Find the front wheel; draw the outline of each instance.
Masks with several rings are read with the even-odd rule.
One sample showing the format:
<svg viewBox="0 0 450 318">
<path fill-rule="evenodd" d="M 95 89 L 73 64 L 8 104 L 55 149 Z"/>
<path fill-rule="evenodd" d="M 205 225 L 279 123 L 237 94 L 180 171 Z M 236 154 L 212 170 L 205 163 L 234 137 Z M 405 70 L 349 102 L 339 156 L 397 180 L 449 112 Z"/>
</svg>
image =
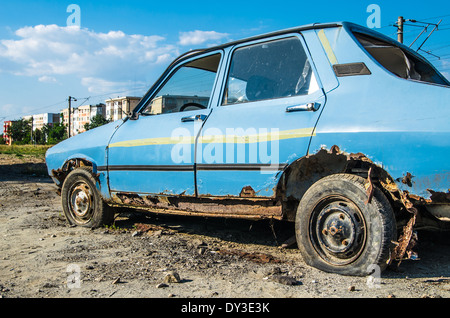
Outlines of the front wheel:
<svg viewBox="0 0 450 318">
<path fill-rule="evenodd" d="M 392 243 L 396 235 L 396 229 L 395 220 L 392 208 L 386 197 L 376 186 L 370 203 L 366 203 L 367 197 L 364 185 L 366 180 L 358 176 L 346 174 L 336 174 L 324 178 L 318 181 L 307 190 L 300 202 L 297 212 L 295 224 L 297 244 L 306 263 L 319 269 L 344 275 L 363 276 L 370 274 L 376 265 L 381 271 L 385 269 L 389 260 Z"/>
<path fill-rule="evenodd" d="M 113 223 L 114 219 L 114 210 L 105 203 L 104 203 L 96 186 L 96 181 L 93 176 L 91 167 L 81 167 L 71 171 L 64 181 L 61 192 L 63 210 L 67 220 L 70 224 L 84 227 L 95 228 L 104 225 L 109 225 Z"/>
</svg>

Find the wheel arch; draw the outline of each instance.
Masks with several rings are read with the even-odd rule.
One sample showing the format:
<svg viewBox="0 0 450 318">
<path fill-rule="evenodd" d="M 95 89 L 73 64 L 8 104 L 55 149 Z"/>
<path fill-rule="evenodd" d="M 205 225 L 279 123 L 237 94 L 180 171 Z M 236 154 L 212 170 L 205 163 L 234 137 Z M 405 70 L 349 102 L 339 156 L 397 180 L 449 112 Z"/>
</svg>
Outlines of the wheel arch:
<svg viewBox="0 0 450 318">
<path fill-rule="evenodd" d="M 92 159 L 77 155 L 75 155 L 66 159 L 60 168 L 54 169 L 51 172 L 51 176 L 55 181 L 59 188 L 61 187 L 65 179 L 70 172 L 75 169 L 82 166 L 88 166 L 92 167 L 94 174 L 97 170 L 97 166 Z"/>
<path fill-rule="evenodd" d="M 329 149 L 323 148 L 314 154 L 305 156 L 294 161 L 285 168 L 278 182 L 276 189 L 276 197 L 283 203 L 284 211 L 284 218 L 290 221 L 294 221 L 298 204 L 306 191 L 316 182 L 321 179 L 332 174 L 345 173 L 361 176 L 367 180 L 367 188 L 373 183 L 381 189 L 387 196 L 394 209 L 405 205 L 405 201 L 394 180 L 384 168 L 376 164 L 365 155 L 361 153 L 347 153 L 343 152 L 335 145 Z M 369 189 L 367 194 L 370 195 Z"/>
</svg>

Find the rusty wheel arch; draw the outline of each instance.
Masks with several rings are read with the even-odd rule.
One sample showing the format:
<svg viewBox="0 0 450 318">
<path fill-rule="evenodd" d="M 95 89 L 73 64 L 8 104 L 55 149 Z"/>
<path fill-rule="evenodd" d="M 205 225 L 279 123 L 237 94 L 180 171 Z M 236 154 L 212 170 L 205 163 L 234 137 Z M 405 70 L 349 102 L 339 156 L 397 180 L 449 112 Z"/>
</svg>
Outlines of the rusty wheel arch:
<svg viewBox="0 0 450 318">
<path fill-rule="evenodd" d="M 80 167 L 87 166 L 93 167 L 94 165 L 93 163 L 85 159 L 81 158 L 73 158 L 68 160 L 63 164 L 61 168 L 51 170 L 51 176 L 59 182 L 58 186 L 60 189 L 62 185 L 68 174 L 75 169 Z"/>
<path fill-rule="evenodd" d="M 380 188 L 385 194 L 395 210 L 400 211 L 408 205 L 408 199 L 401 193 L 396 185 L 394 180 L 385 169 L 371 161 L 366 155 L 359 153 L 346 153 L 342 151 L 335 145 L 329 149 L 323 148 L 316 153 L 298 159 L 289 165 L 284 171 L 276 188 L 276 198 L 283 203 L 284 211 L 284 217 L 288 220 L 294 220 L 297 206 L 303 195 L 313 183 L 326 176 L 334 174 L 343 173 L 358 175 L 368 180 L 366 186 L 368 197 L 368 202 L 370 201 L 373 188 L 373 184 Z"/>
</svg>

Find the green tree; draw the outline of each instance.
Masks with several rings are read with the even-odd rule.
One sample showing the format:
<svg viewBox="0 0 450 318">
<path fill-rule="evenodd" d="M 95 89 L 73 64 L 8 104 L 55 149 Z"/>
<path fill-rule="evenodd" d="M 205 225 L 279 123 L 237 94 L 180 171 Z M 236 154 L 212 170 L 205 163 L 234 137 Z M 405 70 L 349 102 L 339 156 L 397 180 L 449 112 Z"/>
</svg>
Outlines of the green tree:
<svg viewBox="0 0 450 318">
<path fill-rule="evenodd" d="M 21 144 L 26 144 L 31 142 L 31 118 L 30 120 L 26 120 L 22 118 L 22 119 L 14 121 L 12 123 L 8 130 L 8 133 L 11 137 L 14 143 Z"/>
<path fill-rule="evenodd" d="M 52 126 L 48 125 L 46 126 L 45 130 L 48 135 L 47 140 L 47 144 L 55 144 L 65 139 L 67 139 L 67 127 L 61 122 L 59 123 L 54 123 Z"/>
<path fill-rule="evenodd" d="M 41 131 L 43 135 L 43 140 L 44 144 L 48 143 L 49 133 L 52 128 L 52 125 L 48 124 L 44 124 L 41 130 Z"/>
<path fill-rule="evenodd" d="M 43 131 L 37 128 L 33 131 L 32 138 L 33 136 L 33 142 L 36 144 L 45 144 L 46 137 L 43 133 Z"/>
<path fill-rule="evenodd" d="M 101 126 L 110 122 L 110 121 L 104 118 L 101 114 L 98 114 L 92 118 L 90 123 L 86 123 L 84 126 L 84 127 L 86 131 Z"/>
</svg>

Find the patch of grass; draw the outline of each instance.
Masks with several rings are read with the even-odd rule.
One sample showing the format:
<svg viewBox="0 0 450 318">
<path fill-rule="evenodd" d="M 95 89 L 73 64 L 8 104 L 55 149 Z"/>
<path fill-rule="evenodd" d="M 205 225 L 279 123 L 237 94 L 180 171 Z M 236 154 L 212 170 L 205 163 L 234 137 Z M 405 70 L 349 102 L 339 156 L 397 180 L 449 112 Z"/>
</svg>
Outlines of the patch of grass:
<svg viewBox="0 0 450 318">
<path fill-rule="evenodd" d="M 53 145 L 10 145 L 12 146 L 4 145 L 0 145 L 0 154 L 8 154 L 15 155 L 19 157 L 21 157 L 25 155 L 27 156 L 31 156 L 39 158 L 44 158 L 46 151 Z"/>
</svg>

